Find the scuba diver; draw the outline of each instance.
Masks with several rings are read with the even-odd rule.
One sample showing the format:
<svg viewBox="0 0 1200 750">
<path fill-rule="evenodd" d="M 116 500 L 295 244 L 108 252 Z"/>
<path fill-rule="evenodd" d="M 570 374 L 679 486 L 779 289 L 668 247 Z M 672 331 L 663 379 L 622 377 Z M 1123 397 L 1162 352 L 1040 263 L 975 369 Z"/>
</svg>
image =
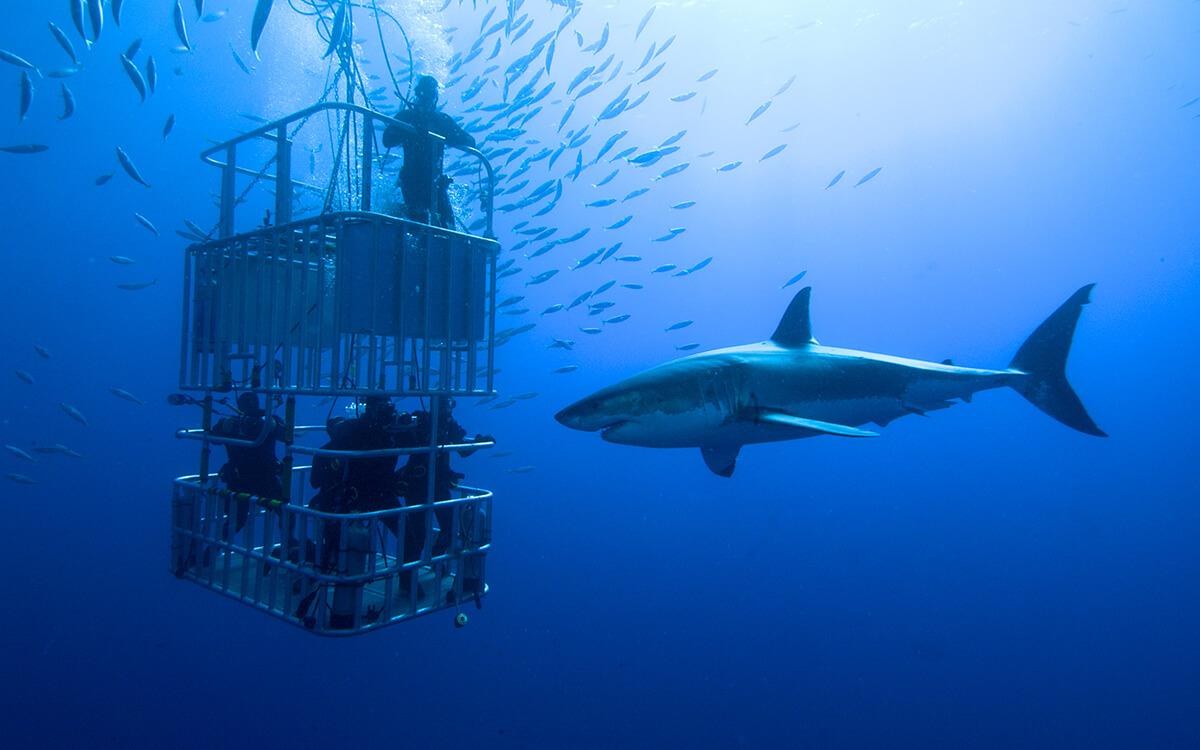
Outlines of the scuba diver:
<svg viewBox="0 0 1200 750">
<path fill-rule="evenodd" d="M 284 423 L 276 416 L 270 416 L 270 424 L 266 423 L 267 416 L 260 404 L 257 393 L 247 391 L 240 394 L 237 399 L 238 414 L 221 419 L 210 431 L 213 436 L 255 442 L 256 445 L 247 446 L 230 444 L 226 445 L 228 460 L 220 469 L 218 476 L 230 492 L 262 498 L 279 499 L 283 496 L 280 474 L 280 463 L 275 454 L 276 443 L 284 439 Z M 249 499 L 236 496 L 234 517 L 235 523 L 234 534 L 242 529 L 249 514 Z M 228 534 L 228 522 L 226 522 L 226 537 Z"/>
<path fill-rule="evenodd" d="M 310 479 L 311 486 L 319 491 L 309 506 L 316 510 L 333 513 L 369 512 L 399 508 L 395 471 L 396 455 L 366 458 L 346 458 L 317 455 L 314 459 Z M 364 451 L 414 447 L 416 438 L 411 417 L 407 413 L 399 412 L 387 397 L 371 396 L 365 399 L 365 407 L 361 415 L 353 418 L 336 417 L 328 421 L 326 427 L 330 440 L 323 448 L 344 451 Z M 398 534 L 397 519 L 393 516 L 385 521 L 390 530 Z"/>
<path fill-rule="evenodd" d="M 400 488 L 405 498 L 405 506 L 425 505 L 429 497 L 428 469 L 429 454 L 415 452 L 397 474 Z M 438 422 L 436 438 L 438 445 L 495 442 L 491 436 L 478 434 L 471 440 L 466 440 L 466 431 L 453 417 L 454 399 L 439 395 Z M 464 475 L 451 469 L 449 451 L 438 451 L 435 460 L 433 502 L 449 500 L 453 489 Z M 421 558 L 424 546 L 427 526 L 424 512 L 414 512 L 406 525 L 404 561 L 411 562 Z M 451 545 L 454 506 L 435 506 L 434 511 L 440 528 L 431 549 L 432 557 L 444 554 Z M 423 445 L 429 439 L 432 417 L 428 411 L 418 411 L 413 414 L 416 425 L 416 435 Z M 461 448 L 456 451 L 464 457 L 473 454 L 478 448 Z"/>
<path fill-rule="evenodd" d="M 447 114 L 438 110 L 438 82 L 432 76 L 420 76 L 416 84 L 414 101 L 395 115 L 395 119 L 412 126 L 416 133 L 394 125 L 387 128 L 382 135 L 383 146 L 389 149 L 401 144 L 404 149 L 404 160 L 398 178 L 408 219 L 445 228 L 454 229 L 454 220 L 447 189 L 451 179 L 441 172 L 445 145 L 475 147 L 475 139 L 467 133 Z"/>
</svg>

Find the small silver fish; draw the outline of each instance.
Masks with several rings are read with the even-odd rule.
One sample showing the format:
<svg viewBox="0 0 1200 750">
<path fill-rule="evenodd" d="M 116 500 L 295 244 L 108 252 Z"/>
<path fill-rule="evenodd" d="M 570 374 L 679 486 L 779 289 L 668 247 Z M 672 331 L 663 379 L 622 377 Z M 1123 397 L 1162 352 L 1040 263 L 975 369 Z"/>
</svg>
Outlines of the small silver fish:
<svg viewBox="0 0 1200 750">
<path fill-rule="evenodd" d="M 881 171 L 882 167 L 877 167 L 869 172 L 856 183 L 853 187 L 857 187 L 861 185 L 875 177 Z"/>
<path fill-rule="evenodd" d="M 144 180 L 127 154 L 118 146 L 116 149 L 119 162 L 129 176 L 137 182 L 148 188 L 152 186 Z"/>
<path fill-rule="evenodd" d="M 34 71 L 40 75 L 37 67 L 20 57 L 4 50 L 0 49 L 0 61 L 7 62 L 16 66 Z"/>
<path fill-rule="evenodd" d="M 126 400 L 139 405 L 143 405 L 145 402 L 125 390 L 113 387 L 109 387 L 108 389 L 111 393 L 119 398 Z"/>
<path fill-rule="evenodd" d="M 151 222 L 145 217 L 139 213 L 134 212 L 135 219 L 156 236 L 160 236 L 159 232 Z"/>
<path fill-rule="evenodd" d="M 673 324 L 664 329 L 665 332 L 668 332 L 681 329 L 690 326 L 695 322 L 692 320 L 685 320 Z"/>
<path fill-rule="evenodd" d="M 124 290 L 138 290 L 146 288 L 155 284 L 157 280 L 156 278 L 148 282 L 144 282 L 122 283 L 117 285 L 118 288 Z"/>
<path fill-rule="evenodd" d="M 0 151 L 17 154 L 27 154 L 38 153 L 46 150 L 50 147 L 40 144 L 16 144 L 18 145 L 4 146 L 0 147 Z"/>
<path fill-rule="evenodd" d="M 119 264 L 134 264 L 138 261 L 124 256 L 115 256 L 109 256 L 109 259 L 113 262 Z"/>
<path fill-rule="evenodd" d="M 147 91 L 146 84 L 141 72 L 133 62 L 123 54 L 119 56 L 127 75 L 133 84 L 139 95 L 142 102 L 146 100 Z"/>
<path fill-rule="evenodd" d="M 847 170 L 842 170 L 829 182 L 825 188 L 827 190 L 837 184 L 842 178 L 845 174 Z"/>
<path fill-rule="evenodd" d="M 38 481 L 25 475 L 14 473 L 5 473 L 4 475 L 6 479 L 18 484 L 35 485 L 40 483 Z"/>
<path fill-rule="evenodd" d="M 32 375 L 26 371 L 19 369 L 15 369 L 15 373 L 17 377 L 28 384 L 32 385 L 35 381 Z"/>
<path fill-rule="evenodd" d="M 748 125 L 767 111 L 771 104 L 771 100 L 768 101 L 759 106 L 752 114 L 746 123 Z"/>
<path fill-rule="evenodd" d="M 75 111 L 75 101 L 73 95 L 65 84 L 61 84 L 61 94 L 63 98 L 64 106 L 64 110 L 62 115 L 58 116 L 59 121 L 69 118 Z"/>
<path fill-rule="evenodd" d="M 87 36 L 84 25 L 84 4 L 83 0 L 70 0 L 70 11 L 73 23 L 79 34 L 89 48 L 91 43 Z"/>
<path fill-rule="evenodd" d="M 787 281 L 780 289 L 784 289 L 796 283 L 802 279 L 806 274 L 808 270 L 804 270 Z"/>
<path fill-rule="evenodd" d="M 4 448 L 19 459 L 31 462 L 36 462 L 36 459 L 28 453 L 18 447 L 6 444 Z"/>
<path fill-rule="evenodd" d="M 92 40 L 93 42 L 97 41 L 102 29 L 103 23 L 103 4 L 101 0 L 88 0 L 87 7 L 93 35 Z"/>
<path fill-rule="evenodd" d="M 653 179 L 655 181 L 661 180 L 679 173 L 685 170 L 690 166 L 690 162 L 684 162 L 668 169 Z"/>
<path fill-rule="evenodd" d="M 251 75 L 251 70 L 240 57 L 230 41 L 229 45 L 231 52 L 236 63 L 241 70 L 248 75 Z"/>
<path fill-rule="evenodd" d="M 20 85 L 19 110 L 19 122 L 24 120 L 31 105 L 34 91 L 33 85 L 31 80 L 26 72 L 22 71 Z"/>
<path fill-rule="evenodd" d="M 558 273 L 558 269 L 554 269 L 542 273 L 531 278 L 531 280 L 525 283 L 526 286 L 544 283 Z"/>
<path fill-rule="evenodd" d="M 47 74 L 49 77 L 59 79 L 69 77 L 81 71 L 85 66 L 81 63 L 76 63 L 74 65 L 51 71 Z"/>
<path fill-rule="evenodd" d="M 84 426 L 89 425 L 83 414 L 76 408 L 65 402 L 60 402 L 60 408 L 70 417 Z"/>
<path fill-rule="evenodd" d="M 635 41 L 636 41 L 652 17 L 657 6 L 653 4 L 649 10 L 648 10 L 640 21 L 635 32 Z"/>
<path fill-rule="evenodd" d="M 594 184 L 593 187 L 600 187 L 607 184 L 614 178 L 616 177 L 619 172 L 619 169 L 614 170 L 607 176 L 597 183 Z"/>
<path fill-rule="evenodd" d="M 50 359 L 51 355 L 50 351 L 45 347 L 35 344 L 34 349 L 37 354 L 45 359 Z"/>
<path fill-rule="evenodd" d="M 674 346 L 674 348 L 679 351 L 688 351 L 693 350 L 699 347 L 699 343 L 686 343 L 688 344 Z"/>
<path fill-rule="evenodd" d="M 644 76 L 638 81 L 639 84 L 647 82 L 656 76 L 665 66 L 665 62 L 661 63 Z M 633 107 L 629 107 L 628 109 Z"/>
<path fill-rule="evenodd" d="M 177 0 L 173 12 L 174 24 L 177 35 L 183 47 L 187 50 L 191 51 L 191 46 L 188 37 L 181 6 Z"/>
<path fill-rule="evenodd" d="M 564 374 L 572 372 L 578 369 L 578 365 L 568 365 L 556 369 L 550 372 L 553 374 Z"/>
<path fill-rule="evenodd" d="M 55 38 L 58 42 L 71 58 L 73 63 L 77 63 L 78 61 L 74 47 L 70 40 L 60 28 L 52 22 L 48 22 L 51 31 Z"/>
<path fill-rule="evenodd" d="M 761 162 L 772 157 L 777 155 L 783 151 L 787 146 L 787 144 L 782 144 L 773 148 L 762 156 L 758 161 Z"/>
<path fill-rule="evenodd" d="M 777 97 L 782 94 L 789 89 L 796 79 L 796 75 L 793 74 L 777 91 L 771 98 Z"/>
<path fill-rule="evenodd" d="M 510 473 L 529 473 L 535 470 L 537 468 L 534 466 L 524 466 L 516 468 L 510 469 L 507 471 Z"/>
</svg>

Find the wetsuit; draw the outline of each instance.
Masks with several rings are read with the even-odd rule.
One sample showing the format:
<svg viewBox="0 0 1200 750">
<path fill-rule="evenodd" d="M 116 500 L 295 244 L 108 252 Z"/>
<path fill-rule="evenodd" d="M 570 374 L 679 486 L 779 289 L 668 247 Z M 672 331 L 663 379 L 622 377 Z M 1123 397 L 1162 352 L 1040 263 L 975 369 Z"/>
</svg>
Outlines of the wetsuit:
<svg viewBox="0 0 1200 750">
<path fill-rule="evenodd" d="M 399 473 L 406 506 L 423 505 L 428 499 L 428 474 L 429 456 L 425 453 L 413 453 Z M 453 470 L 450 466 L 449 452 L 441 451 L 435 457 L 434 501 L 450 500 L 451 490 L 464 475 Z M 406 527 L 405 544 L 405 561 L 410 562 L 420 558 L 425 542 L 426 521 L 424 513 L 412 513 Z M 432 549 L 432 555 L 436 556 L 444 553 L 450 546 L 454 507 L 443 506 L 434 508 L 440 529 Z M 468 443 L 465 429 L 451 417 L 446 417 L 439 428 L 437 440 L 440 445 Z M 416 434 L 421 442 L 428 440 L 430 415 L 422 410 L 413 414 L 417 424 Z M 460 455 L 467 456 L 475 452 L 475 448 L 459 449 Z"/>
<path fill-rule="evenodd" d="M 279 474 L 280 466 L 275 450 L 276 442 L 283 439 L 284 426 L 280 418 L 271 416 L 272 425 L 268 434 L 260 445 L 251 447 L 235 445 L 225 445 L 229 461 L 220 468 L 219 476 L 231 492 L 248 494 L 258 497 L 278 499 L 282 497 L 282 487 Z M 222 418 L 209 432 L 216 437 L 253 441 L 259 437 L 263 429 L 263 417 L 254 414 Z M 235 500 L 235 532 L 242 529 L 248 517 L 249 505 L 248 500 Z"/>
<path fill-rule="evenodd" d="M 445 145 L 473 147 L 477 144 L 473 137 L 467 133 L 448 115 L 434 108 L 416 106 L 407 108 L 398 113 L 394 119 L 411 125 L 418 133 L 412 134 L 394 124 L 386 129 L 382 137 L 383 145 L 389 149 L 401 144 L 404 148 L 404 159 L 398 180 L 409 219 L 453 229 L 454 220 L 447 190 L 450 179 L 441 173 Z M 424 135 L 431 132 L 441 136 L 446 141 Z M 437 212 L 431 204 L 436 194 Z"/>
</svg>

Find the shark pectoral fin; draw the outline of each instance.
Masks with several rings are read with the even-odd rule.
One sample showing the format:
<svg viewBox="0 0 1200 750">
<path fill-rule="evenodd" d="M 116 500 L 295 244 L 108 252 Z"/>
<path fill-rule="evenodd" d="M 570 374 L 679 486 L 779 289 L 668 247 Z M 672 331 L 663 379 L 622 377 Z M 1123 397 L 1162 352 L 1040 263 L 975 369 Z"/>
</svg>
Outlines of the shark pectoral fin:
<svg viewBox="0 0 1200 750">
<path fill-rule="evenodd" d="M 713 473 L 726 478 L 730 477 L 734 470 L 736 461 L 741 445 L 703 445 L 701 448 L 702 456 L 707 466 Z"/>
<path fill-rule="evenodd" d="M 778 412 L 760 412 L 757 417 L 757 421 L 776 425 L 795 428 L 818 433 L 851 437 L 876 437 L 878 433 L 859 429 L 854 427 L 816 420 L 803 418 Z"/>
</svg>

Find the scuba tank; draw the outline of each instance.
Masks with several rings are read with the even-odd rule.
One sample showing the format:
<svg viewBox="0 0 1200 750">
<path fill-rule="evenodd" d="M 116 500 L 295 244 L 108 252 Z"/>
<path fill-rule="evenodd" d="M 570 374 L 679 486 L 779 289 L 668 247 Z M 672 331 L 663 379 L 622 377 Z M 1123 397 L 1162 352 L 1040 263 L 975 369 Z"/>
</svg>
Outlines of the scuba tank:
<svg viewBox="0 0 1200 750">
<path fill-rule="evenodd" d="M 352 576 L 364 574 L 367 569 L 367 556 L 370 550 L 369 523 L 365 522 L 347 520 L 341 524 L 337 566 L 338 574 L 344 576 Z M 362 583 L 338 583 L 334 588 L 330 625 L 331 629 L 352 629 L 355 625 L 355 616 L 361 607 Z"/>
</svg>

